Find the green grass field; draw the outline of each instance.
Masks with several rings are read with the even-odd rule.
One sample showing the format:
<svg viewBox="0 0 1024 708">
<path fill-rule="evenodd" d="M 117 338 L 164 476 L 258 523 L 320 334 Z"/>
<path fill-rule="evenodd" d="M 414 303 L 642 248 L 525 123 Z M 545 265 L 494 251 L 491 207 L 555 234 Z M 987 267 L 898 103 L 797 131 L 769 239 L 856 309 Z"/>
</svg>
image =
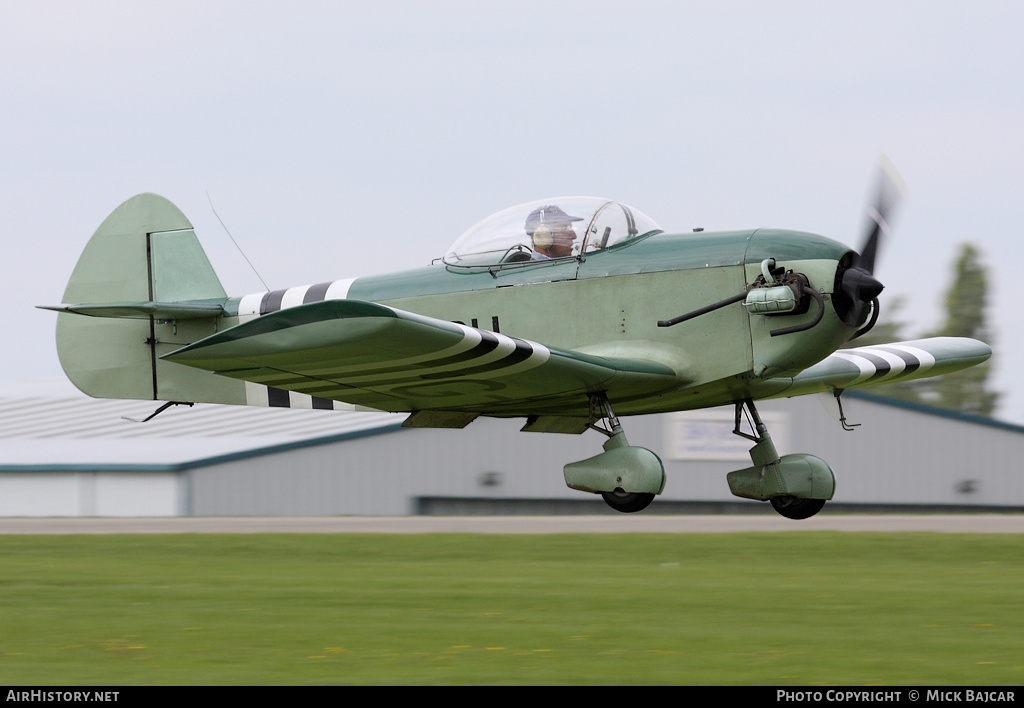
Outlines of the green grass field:
<svg viewBox="0 0 1024 708">
<path fill-rule="evenodd" d="M 445 535 L 230 535 L 0 536 L 0 683 L 21 685 L 156 684 L 503 684 L 1024 685 L 1024 537 L 1013 535 L 802 533 L 795 534 Z"/>
</svg>

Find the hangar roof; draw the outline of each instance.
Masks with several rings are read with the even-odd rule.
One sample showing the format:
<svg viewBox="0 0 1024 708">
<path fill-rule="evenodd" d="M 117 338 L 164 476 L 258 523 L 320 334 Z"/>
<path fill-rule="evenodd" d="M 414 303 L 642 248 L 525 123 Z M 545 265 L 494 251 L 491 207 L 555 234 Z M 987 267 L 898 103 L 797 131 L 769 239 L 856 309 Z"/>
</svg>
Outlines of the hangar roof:
<svg viewBox="0 0 1024 708">
<path fill-rule="evenodd" d="M 64 379 L 47 379 L 0 385 L 0 471 L 89 470 L 180 470 L 230 460 L 400 430 L 404 414 L 287 409 L 207 404 L 171 407 L 146 423 L 133 422 L 124 418 L 142 419 L 153 413 L 162 402 L 95 399 L 85 396 Z M 844 395 L 932 416 L 939 416 L 1023 434 L 1024 426 L 905 402 L 862 391 L 849 391 Z"/>
<path fill-rule="evenodd" d="M 142 419 L 153 413 L 162 402 L 93 399 L 78 391 L 65 381 L 48 379 L 3 386 L 0 390 L 0 470 L 91 469 L 173 470 L 205 465 L 224 460 L 400 429 L 404 415 L 387 413 L 306 410 L 201 404 L 171 407 L 146 423 L 133 422 L 124 418 Z"/>
</svg>

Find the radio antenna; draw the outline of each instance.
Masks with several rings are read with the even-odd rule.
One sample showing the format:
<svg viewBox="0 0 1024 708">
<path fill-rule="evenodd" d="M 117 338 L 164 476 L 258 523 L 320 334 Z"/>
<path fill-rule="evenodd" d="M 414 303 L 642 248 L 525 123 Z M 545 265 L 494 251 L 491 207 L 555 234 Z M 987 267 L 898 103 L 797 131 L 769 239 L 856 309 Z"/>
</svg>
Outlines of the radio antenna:
<svg viewBox="0 0 1024 708">
<path fill-rule="evenodd" d="M 270 289 L 232 235 L 215 209 L 211 198 L 207 190 L 206 193 L 211 209 L 225 231 L 242 256 L 268 292 Z"/>
</svg>

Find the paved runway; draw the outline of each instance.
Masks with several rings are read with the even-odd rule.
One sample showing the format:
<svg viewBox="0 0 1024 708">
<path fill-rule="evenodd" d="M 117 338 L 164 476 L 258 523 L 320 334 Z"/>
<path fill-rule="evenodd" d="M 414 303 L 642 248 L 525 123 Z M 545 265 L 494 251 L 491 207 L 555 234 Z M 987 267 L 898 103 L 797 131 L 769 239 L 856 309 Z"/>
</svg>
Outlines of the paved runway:
<svg viewBox="0 0 1024 708">
<path fill-rule="evenodd" d="M 1024 514 L 926 514 L 914 515 L 824 514 L 802 521 L 792 521 L 773 515 L 712 515 L 554 516 L 476 516 L 454 517 L 431 516 L 377 517 L 188 517 L 164 518 L 0 518 L 0 534 L 108 534 L 131 533 L 516 533 L 520 534 L 649 532 L 654 533 L 798 532 L 803 531 L 990 533 L 1024 533 Z"/>
</svg>

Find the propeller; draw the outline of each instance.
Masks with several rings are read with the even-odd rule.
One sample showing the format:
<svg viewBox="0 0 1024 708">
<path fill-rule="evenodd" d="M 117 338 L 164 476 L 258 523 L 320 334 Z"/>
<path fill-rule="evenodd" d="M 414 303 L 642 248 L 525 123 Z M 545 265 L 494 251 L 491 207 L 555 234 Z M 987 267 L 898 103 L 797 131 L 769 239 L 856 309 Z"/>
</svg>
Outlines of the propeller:
<svg viewBox="0 0 1024 708">
<path fill-rule="evenodd" d="M 885 287 L 872 275 L 881 239 L 888 236 L 890 222 L 896 207 L 906 190 L 902 179 L 890 161 L 881 158 L 876 199 L 868 211 L 868 221 L 865 237 L 859 254 L 854 254 L 851 262 L 840 273 L 835 291 L 842 294 L 837 310 L 847 326 L 858 327 L 865 323 L 870 307 L 874 310 L 873 316 L 877 316 L 877 298 Z"/>
</svg>

